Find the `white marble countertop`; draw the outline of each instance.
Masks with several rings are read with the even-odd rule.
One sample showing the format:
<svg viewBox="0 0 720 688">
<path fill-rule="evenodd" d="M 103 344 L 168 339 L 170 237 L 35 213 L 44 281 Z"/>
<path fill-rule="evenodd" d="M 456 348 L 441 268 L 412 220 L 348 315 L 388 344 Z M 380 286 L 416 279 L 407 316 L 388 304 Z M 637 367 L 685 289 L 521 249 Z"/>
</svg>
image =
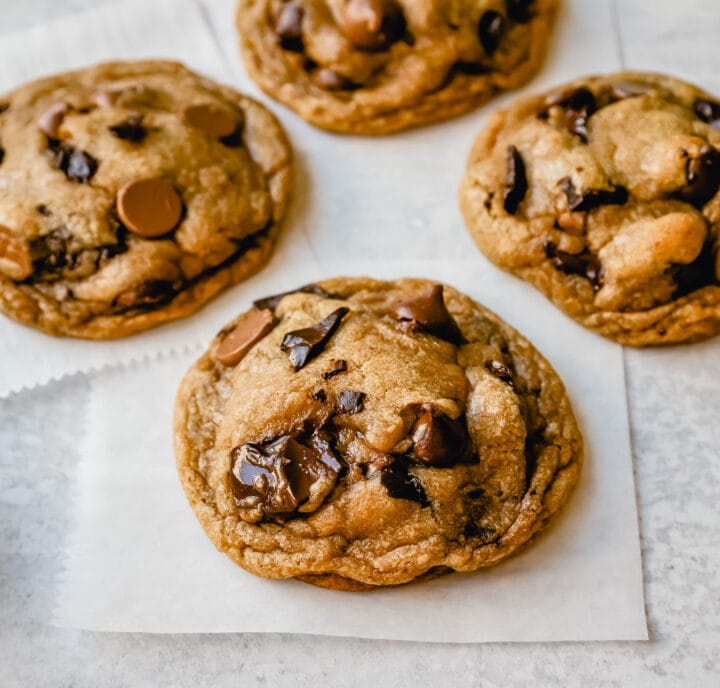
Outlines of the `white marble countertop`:
<svg viewBox="0 0 720 688">
<path fill-rule="evenodd" d="M 0 401 L 0 682 L 2 686 L 300 686 L 352 686 L 407 687 L 423 685 L 476 686 L 718 686 L 720 682 L 720 404 L 720 347 L 717 342 L 668 351 L 627 351 L 625 356 L 639 509 L 650 643 L 597 643 L 438 645 L 279 635 L 180 635 L 106 634 L 55 629 L 46 624 L 69 518 L 68 507 L 84 408 L 88 395 L 88 379 L 80 375 Z M 626 68 L 669 71 L 720 94 L 720 0 L 616 0 L 618 25 Z M 99 0 L 0 0 L 0 35 L 96 4 Z"/>
</svg>

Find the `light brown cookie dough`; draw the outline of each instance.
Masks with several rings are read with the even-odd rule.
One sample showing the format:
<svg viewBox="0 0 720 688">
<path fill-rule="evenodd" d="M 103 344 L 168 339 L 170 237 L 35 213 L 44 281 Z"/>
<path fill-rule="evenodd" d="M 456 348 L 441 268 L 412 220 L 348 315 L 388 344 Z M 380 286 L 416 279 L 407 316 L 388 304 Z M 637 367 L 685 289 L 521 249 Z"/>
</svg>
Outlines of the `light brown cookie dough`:
<svg viewBox="0 0 720 688">
<path fill-rule="evenodd" d="M 522 85 L 535 74 L 543 60 L 559 0 L 462 0 L 453 2 L 433 0 L 239 0 L 237 22 L 245 64 L 252 78 L 269 94 L 318 127 L 338 132 L 360 134 L 384 134 L 449 118 L 471 110 L 502 91 Z"/>
<path fill-rule="evenodd" d="M 257 102 L 169 61 L 109 63 L 36 81 L 0 97 L 0 310 L 14 319 L 50 334 L 99 339 L 121 337 L 194 312 L 221 290 L 250 276 L 268 260 L 286 206 L 291 184 L 291 149 L 279 123 Z"/>
<path fill-rule="evenodd" d="M 475 141 L 460 189 L 460 202 L 468 229 L 481 250 L 497 265 L 529 281 L 579 323 L 621 343 L 634 346 L 658 345 L 702 340 L 720 331 L 720 101 L 691 85 L 663 75 L 628 72 L 582 79 L 546 94 L 522 100 L 505 111 L 496 113 Z"/>
<path fill-rule="evenodd" d="M 293 578 L 340 590 L 367 590 L 496 564 L 519 549 L 550 522 L 571 495 L 579 475 L 583 454 L 582 440 L 563 386 L 554 370 L 530 343 L 488 310 L 451 288 L 416 279 L 384 282 L 361 278 L 337 278 L 261 301 L 226 327 L 186 375 L 177 394 L 174 428 L 178 472 L 191 507 L 215 546 L 248 571 L 269 578 Z"/>
</svg>

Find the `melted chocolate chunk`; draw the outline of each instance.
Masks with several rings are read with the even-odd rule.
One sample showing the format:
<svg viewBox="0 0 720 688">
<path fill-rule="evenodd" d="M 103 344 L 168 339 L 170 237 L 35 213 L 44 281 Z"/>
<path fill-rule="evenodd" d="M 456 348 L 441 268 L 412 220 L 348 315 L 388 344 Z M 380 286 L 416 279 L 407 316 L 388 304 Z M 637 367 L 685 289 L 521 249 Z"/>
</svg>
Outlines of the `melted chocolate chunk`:
<svg viewBox="0 0 720 688">
<path fill-rule="evenodd" d="M 364 407 L 365 393 L 351 390 L 345 390 L 338 395 L 336 406 L 337 406 L 338 413 L 355 414 L 361 412 Z"/>
<path fill-rule="evenodd" d="M 570 177 L 564 177 L 559 183 L 561 189 L 567 197 L 569 209 L 577 212 L 590 211 L 603 205 L 624 205 L 627 201 L 629 196 L 626 188 L 621 186 L 617 186 L 611 189 L 591 189 L 581 193 L 577 191 Z"/>
<path fill-rule="evenodd" d="M 390 315 L 395 319 L 401 322 L 412 331 L 422 331 L 452 342 L 460 342 L 462 337 L 459 328 L 445 306 L 443 295 L 443 285 L 436 284 L 426 294 L 413 300 L 396 304 L 391 311 Z"/>
<path fill-rule="evenodd" d="M 414 444 L 410 456 L 417 462 L 432 466 L 445 467 L 460 463 L 466 463 L 472 458 L 469 451 L 469 438 L 463 418 L 451 419 L 443 413 L 435 410 L 430 404 L 424 404 L 418 417 L 412 429 L 411 436 Z"/>
<path fill-rule="evenodd" d="M 315 325 L 286 333 L 281 344 L 282 351 L 288 352 L 291 363 L 296 371 L 300 369 L 321 352 L 329 339 L 338 327 L 342 319 L 349 311 L 345 306 L 337 309 L 323 320 Z"/>
<path fill-rule="evenodd" d="M 3 163 L 5 152 L 4 148 L 1 145 L 0 147 L 0 165 Z"/>
<path fill-rule="evenodd" d="M 520 154 L 515 146 L 509 146 L 507 154 L 507 171 L 506 184 L 503 192 L 504 206 L 505 210 L 511 215 L 516 215 L 520 204 L 525 198 L 528 188 L 526 173 L 524 162 Z"/>
<path fill-rule="evenodd" d="M 580 254 L 571 254 L 557 249 L 556 245 L 552 242 L 547 242 L 544 247 L 546 255 L 551 261 L 554 268 L 566 274 L 573 274 L 582 276 L 590 281 L 594 290 L 599 290 L 602 285 L 602 280 L 603 272 L 602 267 L 596 255 L 585 249 Z"/>
<path fill-rule="evenodd" d="M 72 236 L 67 228 L 59 227 L 44 235 L 35 239 L 31 243 L 31 254 L 33 258 L 34 271 L 40 276 L 47 278 L 56 276 L 61 271 L 70 272 L 84 268 L 83 272 L 89 274 L 96 271 L 104 261 L 127 250 L 124 236 L 118 235 L 118 243 L 89 248 L 84 248 Z M 44 214 L 38 207 L 38 212 Z"/>
<path fill-rule="evenodd" d="M 697 99 L 694 103 L 693 108 L 694 112 L 698 118 L 716 128 L 720 129 L 720 103 L 713 101 L 701 99 Z"/>
<path fill-rule="evenodd" d="M 410 473 L 407 464 L 400 460 L 395 460 L 391 465 L 381 469 L 380 474 L 380 479 L 382 484 L 386 489 L 389 495 L 394 498 L 410 500 L 418 503 L 423 508 L 430 506 L 430 502 L 420 481 L 414 474 Z"/>
<path fill-rule="evenodd" d="M 669 271 L 677 285 L 673 298 L 679 298 L 702 288 L 716 283 L 715 274 L 715 263 L 711 241 L 707 241 L 696 259 L 688 264 L 677 264 L 672 266 Z"/>
<path fill-rule="evenodd" d="M 506 9 L 508 17 L 514 22 L 519 23 L 527 23 L 533 18 L 532 6 L 535 0 L 506 0 Z"/>
<path fill-rule="evenodd" d="M 315 284 L 308 284 L 297 289 L 277 294 L 259 299 L 253 302 L 253 305 L 260 310 L 267 309 L 274 311 L 285 296 L 296 293 L 312 294 L 326 298 L 334 298 L 329 294 Z"/>
<path fill-rule="evenodd" d="M 142 142 L 147 135 L 147 130 L 142 124 L 142 115 L 136 114 L 129 117 L 125 121 L 109 127 L 110 132 L 117 138 L 135 143 Z"/>
<path fill-rule="evenodd" d="M 511 370 L 503 363 L 497 360 L 490 360 L 485 363 L 485 368 L 494 375 L 511 386 L 513 386 L 513 375 Z"/>
<path fill-rule="evenodd" d="M 310 496 L 312 490 L 319 483 L 325 483 L 325 494 L 329 493 L 344 467 L 333 451 L 328 438 L 322 431 L 317 431 L 304 443 L 288 435 L 264 444 L 248 443 L 232 449 L 229 476 L 237 505 L 242 508 L 257 508 L 265 515 L 272 517 L 288 517 L 297 511 Z"/>
<path fill-rule="evenodd" d="M 563 108 L 567 129 L 572 133 L 578 136 L 583 142 L 587 142 L 588 138 L 587 123 L 590 117 L 597 109 L 597 103 L 594 95 L 588 88 L 580 87 L 550 95 L 545 101 L 545 106 L 539 116 L 543 118 L 547 118 L 550 108 L 557 106 Z"/>
<path fill-rule="evenodd" d="M 506 21 L 502 14 L 493 10 L 487 10 L 481 17 L 478 23 L 478 35 L 481 44 L 488 55 L 492 55 L 497 50 L 506 27 Z"/>
<path fill-rule="evenodd" d="M 704 145 L 696 156 L 687 158 L 686 171 L 687 184 L 675 194 L 682 200 L 697 206 L 701 206 L 708 202 L 716 193 L 720 184 L 720 152 L 709 145 Z"/>
<path fill-rule="evenodd" d="M 281 9 L 276 22 L 275 29 L 275 33 L 279 40 L 280 46 L 285 50 L 293 52 L 302 52 L 304 48 L 302 37 L 302 24 L 304 13 L 303 9 L 293 2 L 287 2 Z"/>
<path fill-rule="evenodd" d="M 347 370 L 347 362 L 341 358 L 336 360 L 332 361 L 331 368 L 322 374 L 323 379 L 329 379 Z"/>
</svg>

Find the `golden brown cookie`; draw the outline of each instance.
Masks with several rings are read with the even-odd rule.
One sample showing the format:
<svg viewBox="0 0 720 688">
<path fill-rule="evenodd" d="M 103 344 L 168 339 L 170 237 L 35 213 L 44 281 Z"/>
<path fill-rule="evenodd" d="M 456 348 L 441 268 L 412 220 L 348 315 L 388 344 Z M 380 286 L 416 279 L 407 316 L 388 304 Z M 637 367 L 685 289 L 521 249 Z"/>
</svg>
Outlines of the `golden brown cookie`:
<svg viewBox="0 0 720 688">
<path fill-rule="evenodd" d="M 691 85 L 663 75 L 629 72 L 585 79 L 519 102 L 494 116 L 475 141 L 460 190 L 460 202 L 468 229 L 482 251 L 496 264 L 532 283 L 568 314 L 587 327 L 623 344 L 641 346 L 695 341 L 720 333 L 720 101 Z"/>
<path fill-rule="evenodd" d="M 187 373 L 177 395 L 174 430 L 178 472 L 191 507 L 216 547 L 249 572 L 269 578 L 295 578 L 324 587 L 352 591 L 401 584 L 454 571 L 470 571 L 497 563 L 517 551 L 550 522 L 568 499 L 578 479 L 583 455 L 582 439 L 559 376 L 529 342 L 493 314 L 456 290 L 424 280 L 377 281 L 363 278 L 337 278 L 255 302 L 255 307 L 228 325 Z"/>
<path fill-rule="evenodd" d="M 0 97 L 0 311 L 49 334 L 104 339 L 127 335 L 195 312 L 222 289 L 256 272 L 269 258 L 291 187 L 291 149 L 279 123 L 257 102 L 169 61 L 109 63 L 36 81 Z"/>
<path fill-rule="evenodd" d="M 559 0 L 480 0 L 452 2 L 435 0 L 239 0 L 237 19 L 244 60 L 251 77 L 269 94 L 318 127 L 339 132 L 361 134 L 384 134 L 452 117 L 481 105 L 499 92 L 522 85 L 534 75 L 543 60 Z"/>
</svg>

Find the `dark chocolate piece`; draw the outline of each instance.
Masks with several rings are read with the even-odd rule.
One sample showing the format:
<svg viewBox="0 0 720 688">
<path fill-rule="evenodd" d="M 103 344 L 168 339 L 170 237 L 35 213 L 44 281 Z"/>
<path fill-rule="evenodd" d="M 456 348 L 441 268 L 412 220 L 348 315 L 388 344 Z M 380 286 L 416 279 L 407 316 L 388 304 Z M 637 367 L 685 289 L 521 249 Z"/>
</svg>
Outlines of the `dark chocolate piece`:
<svg viewBox="0 0 720 688">
<path fill-rule="evenodd" d="M 552 242 L 545 243 L 545 251 L 546 255 L 551 261 L 554 268 L 566 274 L 573 274 L 582 276 L 590 281 L 595 292 L 600 289 L 602 285 L 603 269 L 596 255 L 585 249 L 580 254 L 572 254 L 557 249 L 556 245 Z"/>
<path fill-rule="evenodd" d="M 275 311 L 280 302 L 285 296 L 296 293 L 314 294 L 326 298 L 334 298 L 315 284 L 307 284 L 296 289 L 262 298 L 253 302 L 254 306 L 259 309 L 268 309 Z"/>
<path fill-rule="evenodd" d="M 505 4 L 508 16 L 513 22 L 522 24 L 527 23 L 531 20 L 533 16 L 532 7 L 534 0 L 506 0 Z"/>
<path fill-rule="evenodd" d="M 504 16 L 495 10 L 487 10 L 481 17 L 478 23 L 478 36 L 481 44 L 488 55 L 492 55 L 497 49 L 506 28 L 506 21 Z"/>
<path fill-rule="evenodd" d="M 569 209 L 578 212 L 590 211 L 604 205 L 624 205 L 627 201 L 629 197 L 627 189 L 621 186 L 617 186 L 610 189 L 591 189 L 581 193 L 575 187 L 570 177 L 565 177 L 558 182 L 560 187 L 567 197 Z"/>
<path fill-rule="evenodd" d="M 580 87 L 552 94 L 546 98 L 544 108 L 540 114 L 541 118 L 546 118 L 550 109 L 555 106 L 563 108 L 565 117 L 565 122 L 568 130 L 579 137 L 583 142 L 587 142 L 588 138 L 587 124 L 590 117 L 597 109 L 597 103 L 594 95 L 588 88 Z"/>
<path fill-rule="evenodd" d="M 117 138 L 135 143 L 142 142 L 147 135 L 147 130 L 142 124 L 142 115 L 136 114 L 130 116 L 124 121 L 109 127 L 110 132 Z"/>
<path fill-rule="evenodd" d="M 467 462 L 469 458 L 469 439 L 463 418 L 451 419 L 443 413 L 436 410 L 429 404 L 424 404 L 411 432 L 411 436 L 414 444 L 410 456 L 416 461 L 428 465 L 442 467 Z"/>
<path fill-rule="evenodd" d="M 380 480 L 390 496 L 395 498 L 408 500 L 416 502 L 423 508 L 430 506 L 430 502 L 421 483 L 417 477 L 410 472 L 406 463 L 396 459 L 391 465 L 381 469 L 380 474 Z"/>
<path fill-rule="evenodd" d="M 456 323 L 446 308 L 443 297 L 443 286 L 437 283 L 424 295 L 413 300 L 396 304 L 390 313 L 393 318 L 403 323 L 411 330 L 423 331 L 443 339 L 458 343 L 461 339 L 461 333 Z"/>
<path fill-rule="evenodd" d="M 356 414 L 363 410 L 364 406 L 365 393 L 351 390 L 345 390 L 338 395 L 336 407 L 337 406 L 338 413 Z"/>
<path fill-rule="evenodd" d="M 229 475 L 237 504 L 242 508 L 257 508 L 269 517 L 287 517 L 294 513 L 310 496 L 313 486 L 320 481 L 326 482 L 329 478 L 334 484 L 343 469 L 343 465 L 332 450 L 329 440 L 322 431 L 317 431 L 304 443 L 288 435 L 264 444 L 248 443 L 232 449 Z"/>
<path fill-rule="evenodd" d="M 347 362 L 341 358 L 336 360 L 332 361 L 330 370 L 325 371 L 322 375 L 323 379 L 329 379 L 347 370 Z"/>
<path fill-rule="evenodd" d="M 720 129 L 720 103 L 713 101 L 702 99 L 697 99 L 694 103 L 693 108 L 694 112 L 698 118 L 716 128 Z"/>
<path fill-rule="evenodd" d="M 337 309 L 323 320 L 310 327 L 297 330 L 286 333 L 281 344 L 281 349 L 289 354 L 290 361 L 296 371 L 300 369 L 321 352 L 329 339 L 338 327 L 342 319 L 349 311 L 345 306 Z"/>
<path fill-rule="evenodd" d="M 519 152 L 515 146 L 509 146 L 507 154 L 507 171 L 506 184 L 503 192 L 504 206 L 505 210 L 511 215 L 515 215 L 528 190 L 528 186 L 524 162 Z"/>
<path fill-rule="evenodd" d="M 303 9 L 292 1 L 283 5 L 278 16 L 275 27 L 275 32 L 283 49 L 292 52 L 302 52 L 304 49 L 302 37 L 302 24 L 304 13 Z"/>
<path fill-rule="evenodd" d="M 708 202 L 717 192 L 720 185 L 720 152 L 711 146 L 706 144 L 700 150 L 697 155 L 688 158 L 686 168 L 687 185 L 676 192 L 677 198 L 697 206 L 701 206 Z"/>
</svg>

